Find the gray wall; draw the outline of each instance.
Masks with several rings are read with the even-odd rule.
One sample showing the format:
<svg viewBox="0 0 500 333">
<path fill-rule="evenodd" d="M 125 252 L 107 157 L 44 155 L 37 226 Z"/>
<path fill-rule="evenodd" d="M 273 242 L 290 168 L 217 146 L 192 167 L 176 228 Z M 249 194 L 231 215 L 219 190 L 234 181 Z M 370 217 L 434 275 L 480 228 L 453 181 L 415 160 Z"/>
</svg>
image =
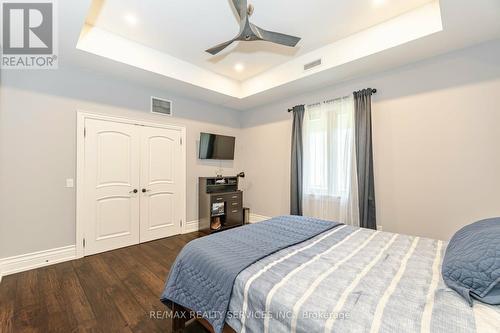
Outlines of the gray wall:
<svg viewBox="0 0 500 333">
<path fill-rule="evenodd" d="M 311 103 L 350 94 L 355 90 L 371 87 L 379 90 L 373 101 L 374 156 L 378 223 L 387 231 L 447 239 L 460 227 L 479 219 L 500 215 L 500 156 L 498 152 L 500 115 L 500 39 L 486 44 L 452 53 L 370 77 L 349 82 L 248 111 L 242 114 L 243 133 L 240 140 L 243 144 L 242 163 L 247 174 L 245 203 L 255 213 L 268 216 L 287 214 L 289 210 L 291 115 L 285 111 L 294 105 Z"/>
<path fill-rule="evenodd" d="M 96 113 L 127 116 L 132 118 L 185 125 L 187 129 L 187 221 L 197 220 L 197 177 L 214 175 L 221 164 L 225 174 L 236 174 L 239 155 L 237 150 L 234 162 L 205 162 L 197 159 L 197 142 L 200 130 L 236 136 L 240 133 L 239 112 L 197 101 L 170 95 L 169 93 L 76 69 L 60 69 L 53 71 L 2 71 L 0 97 L 0 258 L 75 244 L 75 188 L 65 188 L 65 178 L 76 178 L 76 111 L 83 110 Z M 173 118 L 149 114 L 149 100 L 151 95 L 173 100 L 175 114 Z"/>
<path fill-rule="evenodd" d="M 197 139 L 201 130 L 237 136 L 236 161 L 223 163 L 225 174 L 234 174 L 242 169 L 248 174 L 242 183 L 245 194 L 245 204 L 256 214 L 272 216 L 289 212 L 290 116 L 286 111 L 291 106 L 349 94 L 354 90 L 370 86 L 380 89 L 374 100 L 374 140 L 378 219 L 384 230 L 447 239 L 459 227 L 477 219 L 500 215 L 500 156 L 497 152 L 500 139 L 500 108 L 497 95 L 500 90 L 500 41 L 495 41 L 373 76 L 342 84 L 248 111 L 236 111 L 172 95 L 167 92 L 76 69 L 60 69 L 56 71 L 2 71 L 0 91 L 0 258 L 75 244 L 75 191 L 64 187 L 66 178 L 75 178 L 76 110 L 131 117 L 185 125 L 188 133 L 187 152 L 188 221 L 197 219 L 197 176 L 214 175 L 219 163 L 200 162 L 196 157 Z M 151 95 L 174 100 L 175 118 L 167 118 L 149 114 L 149 99 Z"/>
</svg>

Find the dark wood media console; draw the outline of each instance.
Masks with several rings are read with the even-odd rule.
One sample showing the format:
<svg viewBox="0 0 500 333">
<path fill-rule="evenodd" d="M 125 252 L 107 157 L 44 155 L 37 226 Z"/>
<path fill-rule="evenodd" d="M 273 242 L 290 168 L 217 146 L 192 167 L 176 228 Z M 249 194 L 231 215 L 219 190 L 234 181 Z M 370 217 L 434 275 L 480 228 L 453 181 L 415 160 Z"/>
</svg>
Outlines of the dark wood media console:
<svg viewBox="0 0 500 333">
<path fill-rule="evenodd" d="M 243 192 L 238 190 L 238 177 L 224 177 L 220 178 L 200 177 L 199 180 L 199 230 L 206 233 L 211 233 L 226 230 L 235 227 L 242 226 L 244 223 L 243 198 Z"/>
</svg>

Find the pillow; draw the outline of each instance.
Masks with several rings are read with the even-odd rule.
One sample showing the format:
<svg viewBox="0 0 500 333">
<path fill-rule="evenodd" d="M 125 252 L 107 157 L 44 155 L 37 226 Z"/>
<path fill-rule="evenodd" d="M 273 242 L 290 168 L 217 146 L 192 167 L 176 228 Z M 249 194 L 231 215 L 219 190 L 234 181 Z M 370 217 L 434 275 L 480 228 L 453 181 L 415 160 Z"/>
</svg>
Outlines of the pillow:
<svg viewBox="0 0 500 333">
<path fill-rule="evenodd" d="M 496 305 L 500 305 L 500 218 L 495 218 L 477 222 L 467 226 L 458 231 L 452 238 L 447 247 L 442 267 L 442 276 L 447 286 L 456 291 L 472 305 L 472 298 L 488 304 Z"/>
</svg>

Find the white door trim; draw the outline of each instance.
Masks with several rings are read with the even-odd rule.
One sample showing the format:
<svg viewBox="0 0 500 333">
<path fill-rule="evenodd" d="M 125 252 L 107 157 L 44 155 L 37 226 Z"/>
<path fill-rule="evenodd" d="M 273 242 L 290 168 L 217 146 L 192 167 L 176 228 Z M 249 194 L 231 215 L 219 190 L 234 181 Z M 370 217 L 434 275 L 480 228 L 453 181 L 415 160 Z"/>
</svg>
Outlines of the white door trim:
<svg viewBox="0 0 500 333">
<path fill-rule="evenodd" d="M 82 258 L 84 255 L 83 241 L 85 237 L 85 230 L 83 209 L 84 205 L 84 188 L 85 160 L 84 156 L 85 150 L 85 140 L 84 135 L 86 119 L 107 120 L 107 121 L 161 128 L 179 130 L 181 134 L 182 143 L 181 147 L 182 153 L 182 161 L 181 190 L 182 206 L 181 210 L 182 214 L 182 232 L 184 234 L 187 226 L 186 219 L 186 132 L 186 128 L 180 125 L 159 123 L 113 116 L 92 113 L 81 110 L 77 110 L 77 159 L 76 182 L 76 258 Z"/>
</svg>

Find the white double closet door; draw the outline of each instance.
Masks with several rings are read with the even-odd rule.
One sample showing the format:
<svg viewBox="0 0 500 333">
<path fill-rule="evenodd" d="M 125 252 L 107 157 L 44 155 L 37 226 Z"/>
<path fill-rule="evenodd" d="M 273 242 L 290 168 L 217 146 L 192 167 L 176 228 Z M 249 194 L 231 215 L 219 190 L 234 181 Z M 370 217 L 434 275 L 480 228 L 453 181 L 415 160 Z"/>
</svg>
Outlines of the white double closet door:
<svg viewBox="0 0 500 333">
<path fill-rule="evenodd" d="M 85 119 L 85 165 L 84 176 L 85 236 L 85 255 L 89 255 L 170 236 L 181 233 L 181 221 L 183 217 L 184 197 L 183 193 L 184 167 L 181 137 L 183 133 L 181 129 L 160 128 L 94 119 Z"/>
</svg>

